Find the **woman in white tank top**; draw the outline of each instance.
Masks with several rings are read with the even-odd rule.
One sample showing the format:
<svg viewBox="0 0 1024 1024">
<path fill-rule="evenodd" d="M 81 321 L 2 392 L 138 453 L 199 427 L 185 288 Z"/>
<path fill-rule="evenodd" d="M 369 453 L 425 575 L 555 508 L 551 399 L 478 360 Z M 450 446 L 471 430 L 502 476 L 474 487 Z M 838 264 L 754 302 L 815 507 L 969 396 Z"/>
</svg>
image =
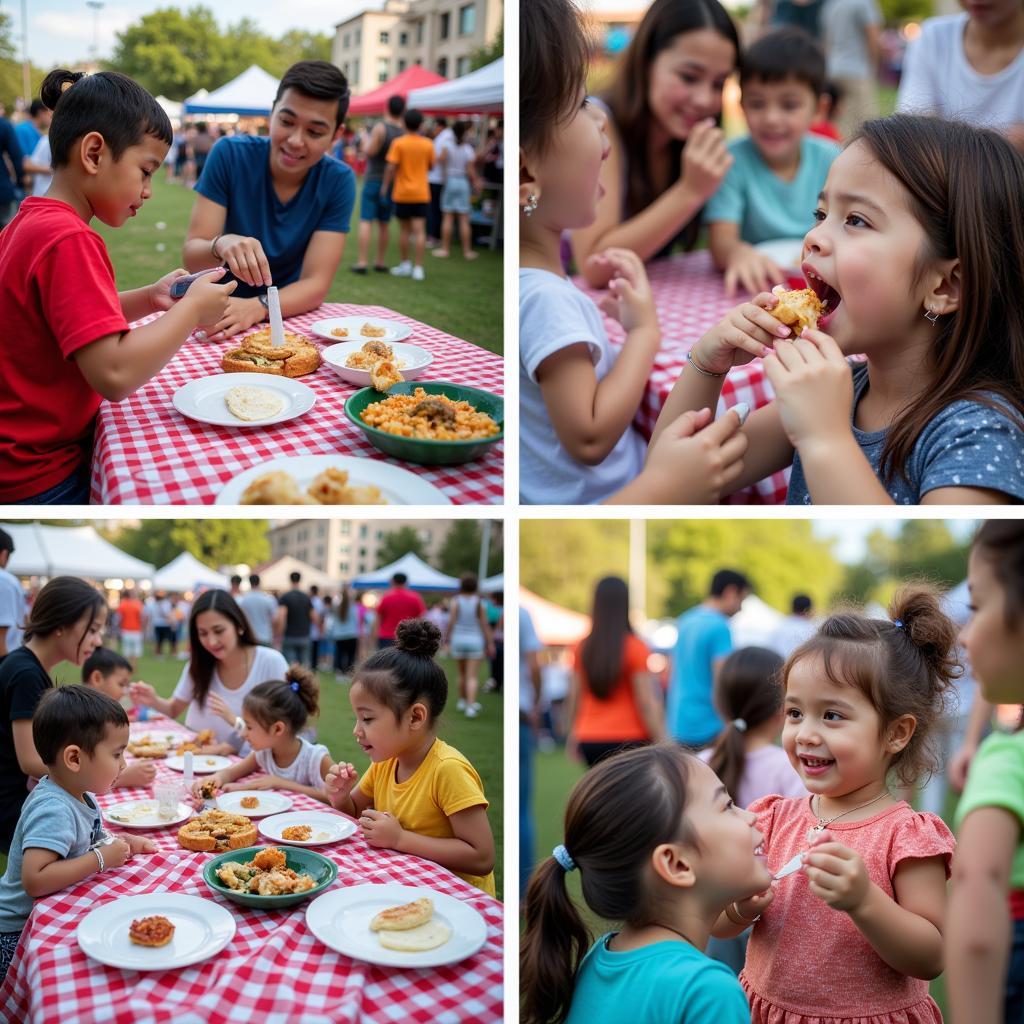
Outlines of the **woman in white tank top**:
<svg viewBox="0 0 1024 1024">
<path fill-rule="evenodd" d="M 452 599 L 446 639 L 452 657 L 456 660 L 459 676 L 459 697 L 456 710 L 464 711 L 468 717 L 475 717 L 482 708 L 476 699 L 479 682 L 477 672 L 484 655 L 493 656 L 494 646 L 482 600 L 477 592 L 477 579 L 472 573 L 462 577 L 460 584 L 460 593 Z"/>
</svg>

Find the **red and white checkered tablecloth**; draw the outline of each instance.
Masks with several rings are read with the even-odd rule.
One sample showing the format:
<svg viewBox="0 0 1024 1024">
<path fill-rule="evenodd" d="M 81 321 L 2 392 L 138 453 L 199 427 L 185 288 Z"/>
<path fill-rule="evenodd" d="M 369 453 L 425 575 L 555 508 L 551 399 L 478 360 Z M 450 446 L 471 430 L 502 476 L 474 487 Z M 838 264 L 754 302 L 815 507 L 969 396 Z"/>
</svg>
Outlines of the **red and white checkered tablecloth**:
<svg viewBox="0 0 1024 1024">
<path fill-rule="evenodd" d="M 91 500 L 93 504 L 210 504 L 223 486 L 244 470 L 275 457 L 306 455 L 344 455 L 386 460 L 413 472 L 441 489 L 455 503 L 500 503 L 503 499 L 503 442 L 492 446 L 483 457 L 461 466 L 427 467 L 394 460 L 373 447 L 343 413 L 345 401 L 359 388 L 342 380 L 326 364 L 301 380 L 317 393 L 316 406 L 300 418 L 266 428 L 228 428 L 199 423 L 178 413 L 171 404 L 174 392 L 189 381 L 220 372 L 220 362 L 230 343 L 212 344 L 189 340 L 158 376 L 121 403 L 102 403 L 97 417 L 92 465 Z M 407 340 L 428 349 L 434 356 L 428 379 L 465 384 L 495 393 L 503 392 L 503 359 L 498 355 L 383 307 L 328 303 L 311 312 L 286 319 L 285 328 L 325 345 L 309 328 L 312 323 L 332 316 L 386 316 L 410 325 L 414 331 Z M 153 321 L 160 313 L 142 319 L 133 327 Z"/>
<path fill-rule="evenodd" d="M 472 905 L 487 921 L 487 942 L 475 956 L 449 967 L 415 970 L 379 967 L 347 958 L 322 945 L 305 927 L 306 904 L 269 912 L 255 911 L 213 895 L 202 880 L 202 868 L 209 855 L 179 848 L 176 827 L 136 832 L 157 844 L 158 853 L 137 855 L 124 866 L 95 875 L 75 887 L 37 901 L 0 994 L 0 1020 L 28 1024 L 253 1024 L 394 1024 L 443 1024 L 500 1022 L 503 1014 L 503 905 L 431 861 L 368 847 L 360 834 L 316 850 L 338 863 L 339 874 L 331 889 L 377 882 L 429 887 Z M 80 920 L 93 908 L 118 898 L 152 892 L 179 892 L 217 901 L 234 915 L 238 930 L 228 947 L 215 957 L 184 969 L 140 973 L 108 967 L 89 959 L 79 948 L 74 934 Z M 132 727 L 133 737 L 147 731 L 193 735 L 176 722 L 162 718 Z M 97 799 L 102 808 L 131 799 L 153 799 L 147 789 L 119 789 Z M 289 793 L 296 809 L 329 809 L 304 794 Z M 157 776 L 182 777 L 157 760 Z"/>
<path fill-rule="evenodd" d="M 709 251 L 676 255 L 647 265 L 662 333 L 662 341 L 637 418 L 637 425 L 650 437 L 662 407 L 685 366 L 688 351 L 704 333 L 743 300 L 744 296 L 726 297 L 722 276 L 713 266 Z M 760 358 L 731 370 L 723 385 L 721 411 L 740 402 L 747 402 L 752 409 L 766 405 L 773 397 L 771 386 L 764 374 Z M 729 503 L 776 504 L 786 501 L 788 468 L 727 499 Z M 606 319 L 605 323 L 611 343 L 620 347 L 625 339 L 624 331 L 616 321 Z M 596 301 L 604 292 L 587 288 L 581 277 L 575 282 Z"/>
</svg>

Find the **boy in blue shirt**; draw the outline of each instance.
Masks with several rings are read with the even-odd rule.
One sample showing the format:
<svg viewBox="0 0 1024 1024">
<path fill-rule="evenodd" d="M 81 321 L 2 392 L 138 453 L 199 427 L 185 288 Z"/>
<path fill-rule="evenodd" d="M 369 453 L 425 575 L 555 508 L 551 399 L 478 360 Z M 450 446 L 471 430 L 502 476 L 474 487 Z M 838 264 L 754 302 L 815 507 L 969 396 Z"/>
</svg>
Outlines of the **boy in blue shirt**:
<svg viewBox="0 0 1024 1024">
<path fill-rule="evenodd" d="M 125 767 L 124 753 L 129 737 L 129 721 L 120 703 L 86 686 L 72 685 L 48 690 L 32 718 L 33 742 L 48 771 L 26 799 L 14 835 L 6 871 L 0 882 L 0 979 L 6 975 L 35 900 L 75 885 L 96 873 L 123 865 L 134 853 L 155 851 L 152 841 L 134 836 L 112 836 L 103 829 L 101 814 L 92 794 L 108 792 Z"/>
<path fill-rule="evenodd" d="M 774 284 L 786 284 L 786 273 L 767 255 L 753 247 L 771 239 L 801 239 L 814 224 L 814 211 L 831 163 L 840 150 L 835 143 L 808 133 L 818 116 L 826 83 L 825 58 L 819 45 L 808 34 L 794 27 L 767 33 L 745 53 L 741 72 L 742 106 L 750 134 L 728 145 L 734 161 L 720 188 L 705 207 L 704 218 L 709 225 L 709 244 L 716 266 L 725 273 L 726 293 L 732 295 L 738 285 L 752 293 L 769 290 Z"/>
</svg>

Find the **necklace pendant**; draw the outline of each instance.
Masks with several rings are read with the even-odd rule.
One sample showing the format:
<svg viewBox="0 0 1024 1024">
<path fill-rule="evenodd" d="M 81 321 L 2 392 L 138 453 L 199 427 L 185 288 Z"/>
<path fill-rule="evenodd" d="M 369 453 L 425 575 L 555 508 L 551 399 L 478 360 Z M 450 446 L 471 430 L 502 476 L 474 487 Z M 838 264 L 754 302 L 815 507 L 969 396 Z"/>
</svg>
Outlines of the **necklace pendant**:
<svg viewBox="0 0 1024 1024">
<path fill-rule="evenodd" d="M 819 823 L 811 828 L 811 832 L 820 832 L 824 830 L 827 824 L 823 822 L 819 822 Z"/>
</svg>

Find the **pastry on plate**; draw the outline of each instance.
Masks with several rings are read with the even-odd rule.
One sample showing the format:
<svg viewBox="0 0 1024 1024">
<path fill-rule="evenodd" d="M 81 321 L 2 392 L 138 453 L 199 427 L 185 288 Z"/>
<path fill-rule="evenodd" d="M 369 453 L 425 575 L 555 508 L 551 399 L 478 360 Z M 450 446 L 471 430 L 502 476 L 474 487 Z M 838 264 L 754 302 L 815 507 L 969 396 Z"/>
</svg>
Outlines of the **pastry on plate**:
<svg viewBox="0 0 1024 1024">
<path fill-rule="evenodd" d="M 363 324 L 360 333 L 362 336 L 370 338 L 382 338 L 386 336 L 387 332 L 387 328 L 383 327 L 379 327 L 367 322 Z"/>
<path fill-rule="evenodd" d="M 415 928 L 427 923 L 433 915 L 433 901 L 427 897 L 423 897 L 407 904 L 391 907 L 380 912 L 370 921 L 370 930 L 375 931 L 386 930 L 397 931 Z"/>
<path fill-rule="evenodd" d="M 126 748 L 126 751 L 136 757 L 143 758 L 162 758 L 166 757 L 169 751 L 169 747 L 166 743 L 150 741 L 142 740 L 129 742 Z"/>
<path fill-rule="evenodd" d="M 301 491 L 294 477 L 282 470 L 276 470 L 263 474 L 252 481 L 242 494 L 239 504 L 246 505 L 279 504 L 317 504 L 316 500 Z"/>
<path fill-rule="evenodd" d="M 175 927 L 169 919 L 163 916 L 155 915 L 132 921 L 130 926 L 129 935 L 131 942 L 140 945 L 152 947 L 159 947 L 168 944 L 173 938 Z"/>
<path fill-rule="evenodd" d="M 257 829 L 248 817 L 213 809 L 204 812 L 184 825 L 178 832 L 178 843 L 185 849 L 201 852 L 218 852 L 250 846 L 257 841 Z"/>
<path fill-rule="evenodd" d="M 239 347 L 228 351 L 222 359 L 222 369 L 226 372 L 249 372 L 264 373 L 295 378 L 314 372 L 319 366 L 321 361 L 319 348 L 301 336 L 285 332 L 285 344 L 277 348 L 272 345 L 269 326 L 263 330 L 242 339 Z"/>
<path fill-rule="evenodd" d="M 255 796 L 246 796 L 241 798 L 240 803 L 241 807 L 245 809 L 256 809 L 259 805 L 259 799 Z"/>
<path fill-rule="evenodd" d="M 370 379 L 373 389 L 386 394 L 393 385 L 404 380 L 404 378 L 391 361 L 383 360 L 374 365 L 370 371 Z"/>
<path fill-rule="evenodd" d="M 301 842 L 308 841 L 312 835 L 312 826 L 301 824 L 285 827 L 281 833 L 282 839 Z"/>
<path fill-rule="evenodd" d="M 791 328 L 795 338 L 804 328 L 817 329 L 818 319 L 824 312 L 824 305 L 813 290 L 809 288 L 798 290 L 786 290 L 779 286 L 772 290 L 779 300 L 775 307 L 767 311 L 774 317 Z"/>
<path fill-rule="evenodd" d="M 256 422 L 273 418 L 281 412 L 285 404 L 282 396 L 264 388 L 249 386 L 237 386 L 229 389 L 225 394 L 225 403 L 230 413 L 238 419 L 247 422 Z"/>
</svg>

